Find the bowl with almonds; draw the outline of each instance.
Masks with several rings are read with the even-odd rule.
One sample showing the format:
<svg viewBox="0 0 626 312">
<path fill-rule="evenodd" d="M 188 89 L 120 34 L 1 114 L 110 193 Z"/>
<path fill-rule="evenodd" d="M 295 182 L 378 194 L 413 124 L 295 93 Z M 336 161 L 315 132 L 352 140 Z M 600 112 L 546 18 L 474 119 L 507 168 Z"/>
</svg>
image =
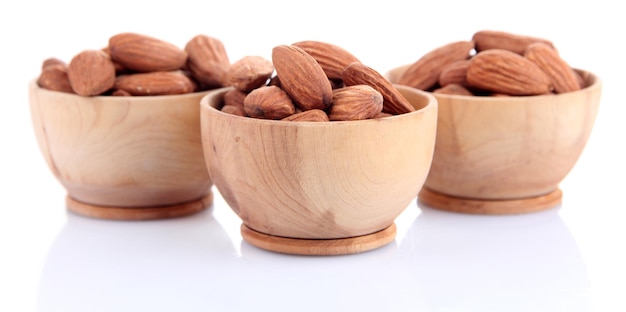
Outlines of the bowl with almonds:
<svg viewBox="0 0 626 312">
<path fill-rule="evenodd" d="M 233 63 L 228 75 L 231 86 L 212 91 L 201 100 L 201 133 L 207 166 L 216 187 L 230 207 L 242 220 L 241 233 L 244 240 L 254 246 L 276 252 L 307 255 L 336 255 L 358 253 L 382 247 L 392 242 L 396 236 L 395 218 L 416 198 L 429 170 L 434 150 L 437 109 L 437 102 L 431 94 L 412 88 L 393 85 L 375 70 L 359 61 L 353 54 L 334 44 L 318 41 L 303 41 L 272 48 L 272 61 L 257 56 L 249 56 Z"/>
<path fill-rule="evenodd" d="M 221 40 L 204 35 L 194 36 L 183 49 L 161 39 L 137 33 L 119 33 L 109 38 L 105 48 L 78 52 L 68 63 L 56 58 L 44 60 L 40 75 L 29 84 L 29 100 L 33 127 L 40 150 L 51 171 L 67 191 L 66 204 L 68 210 L 84 216 L 104 219 L 131 220 L 163 219 L 188 215 L 206 209 L 212 202 L 212 182 L 206 168 L 201 145 L 199 111 L 199 100 L 211 90 L 223 87 L 223 76 L 231 65 Z"/>
<path fill-rule="evenodd" d="M 584 148 L 593 129 L 600 102 L 602 83 L 598 76 L 588 71 L 572 67 L 562 58 L 552 42 L 543 38 L 491 30 L 483 30 L 475 32 L 471 40 L 452 42 L 431 50 L 413 63 L 392 69 L 386 75 L 392 82 L 430 92 L 437 98 L 439 105 L 437 140 L 432 167 L 419 197 L 420 201 L 432 207 L 456 212 L 482 214 L 506 214 L 525 213 L 547 209 L 560 205 L 563 195 L 559 185 L 575 165 Z"/>
</svg>

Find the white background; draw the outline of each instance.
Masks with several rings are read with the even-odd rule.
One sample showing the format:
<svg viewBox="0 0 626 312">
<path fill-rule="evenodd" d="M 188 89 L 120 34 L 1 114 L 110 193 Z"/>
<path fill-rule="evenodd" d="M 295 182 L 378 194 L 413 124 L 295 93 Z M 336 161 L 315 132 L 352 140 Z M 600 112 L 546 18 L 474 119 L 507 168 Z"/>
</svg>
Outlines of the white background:
<svg viewBox="0 0 626 312">
<path fill-rule="evenodd" d="M 626 228 L 624 196 L 625 159 L 624 86 L 624 19 L 616 1 L 429 1 L 418 1 L 410 7 L 400 1 L 362 2 L 316 1 L 312 2 L 282 1 L 110 1 L 102 2 L 80 1 L 3 1 L 0 5 L 0 91 L 5 100 L 1 102 L 0 221 L 0 311 L 234 311 L 238 310 L 309 311 L 626 311 Z M 603 81 L 602 103 L 594 131 L 577 165 L 560 186 L 564 193 L 563 205 L 541 213 L 502 217 L 469 216 L 442 212 L 412 203 L 398 219 L 397 241 L 381 249 L 352 256 L 310 258 L 276 254 L 259 250 L 240 240 L 239 221 L 216 191 L 215 203 L 208 211 L 183 219 L 138 223 L 94 220 L 67 214 L 64 203 L 65 191 L 53 177 L 37 148 L 29 117 L 27 84 L 38 75 L 42 60 L 52 56 L 68 61 L 79 51 L 104 47 L 109 37 L 119 32 L 132 31 L 154 36 L 182 46 L 197 33 L 218 37 L 225 45 L 232 62 L 246 55 L 270 56 L 272 46 L 310 39 L 338 44 L 355 54 L 362 62 L 382 72 L 413 61 L 435 47 L 453 41 L 470 39 L 473 33 L 484 28 L 550 38 L 570 65 L 595 72 Z"/>
</svg>

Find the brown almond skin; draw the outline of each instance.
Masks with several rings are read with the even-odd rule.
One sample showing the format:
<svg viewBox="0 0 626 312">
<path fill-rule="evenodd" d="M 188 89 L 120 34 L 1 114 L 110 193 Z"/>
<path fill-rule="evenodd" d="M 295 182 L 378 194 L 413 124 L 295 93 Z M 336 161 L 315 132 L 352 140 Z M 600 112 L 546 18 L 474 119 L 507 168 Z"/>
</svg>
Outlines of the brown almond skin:
<svg viewBox="0 0 626 312">
<path fill-rule="evenodd" d="M 323 70 L 316 60 L 302 49 L 296 46 L 286 45 L 280 45 L 273 48 L 272 53 L 272 61 L 280 81 L 281 88 L 286 91 L 293 100 L 298 108 L 304 111 L 311 109 L 320 109 L 324 110 L 332 103 L 332 88 L 331 84 Z"/>
<path fill-rule="evenodd" d="M 267 84 L 269 86 L 276 86 L 281 87 L 281 85 L 280 80 L 278 76 L 275 75 L 271 77 Z"/>
<path fill-rule="evenodd" d="M 221 111 L 226 113 L 239 116 L 246 117 L 246 114 L 243 106 L 228 105 L 224 105 L 221 109 Z"/>
<path fill-rule="evenodd" d="M 328 116 L 325 111 L 318 109 L 313 109 L 301 112 L 297 112 L 289 116 L 282 119 L 284 121 L 309 122 L 324 122 L 329 121 Z"/>
<path fill-rule="evenodd" d="M 456 41 L 444 45 L 434 49 L 424 55 L 415 62 L 409 66 L 397 82 L 398 84 L 416 88 L 422 90 L 431 90 L 438 82 L 440 74 L 447 65 L 460 60 L 465 60 L 470 57 L 470 53 L 474 48 L 474 41 Z"/>
<path fill-rule="evenodd" d="M 437 89 L 433 90 L 433 93 L 437 94 L 458 95 L 472 96 L 473 94 L 472 92 L 462 85 L 460 84 L 454 83 L 450 83 Z"/>
<path fill-rule="evenodd" d="M 575 70 L 574 71 L 574 72 L 577 78 L 580 88 L 582 89 L 586 87 L 587 87 L 587 83 L 585 79 L 581 73 Z"/>
<path fill-rule="evenodd" d="M 115 67 L 116 73 L 116 75 L 126 74 L 128 73 L 132 73 L 132 71 L 121 64 L 117 62 L 112 60 L 113 63 Z M 100 49 L 111 57 L 110 51 L 110 47 L 108 46 L 105 47 Z"/>
<path fill-rule="evenodd" d="M 377 71 L 359 62 L 353 62 L 344 69 L 342 76 L 345 86 L 358 85 L 362 84 L 371 86 L 383 96 L 383 107 L 382 111 L 388 113 L 395 115 L 415 111 L 415 109 L 393 85 Z"/>
<path fill-rule="evenodd" d="M 227 74 L 231 64 L 225 47 L 222 41 L 214 37 L 201 34 L 195 36 L 187 42 L 184 49 L 188 54 L 188 60 L 186 66 L 192 74 L 194 78 L 202 84 L 204 89 L 216 88 L 228 85 L 226 81 Z"/>
<path fill-rule="evenodd" d="M 111 94 L 111 96 L 131 96 L 133 95 L 129 92 L 125 90 L 117 89 L 118 90 L 114 90 Z"/>
<path fill-rule="evenodd" d="M 194 91 L 194 84 L 186 75 L 178 71 L 171 71 L 169 72 L 160 72 L 138 73 L 118 76 L 115 81 L 115 89 L 124 90 L 135 96 L 145 96 L 170 95 L 190 93 Z"/>
<path fill-rule="evenodd" d="M 388 113 L 382 112 L 378 113 L 374 118 L 382 118 L 394 116 L 394 115 Z"/>
<path fill-rule="evenodd" d="M 110 89 L 114 86 L 116 77 L 114 64 L 106 53 L 100 50 L 84 50 L 73 57 L 68 65 L 67 70 L 68 78 L 72 88 L 76 94 L 84 96 L 93 96 L 102 94 Z"/>
<path fill-rule="evenodd" d="M 187 52 L 171 43 L 149 36 L 141 34 L 127 32 L 117 34 L 109 38 L 109 52 L 112 60 L 131 70 L 139 72 L 168 71 L 172 71 L 180 69 L 184 66 L 187 60 Z"/>
<path fill-rule="evenodd" d="M 501 93 L 520 96 L 545 94 L 551 91 L 551 81 L 545 72 L 534 63 L 528 59 L 514 52 L 502 49 L 491 49 L 477 54 L 471 59 L 467 74 L 467 79 L 468 83 L 471 87 L 496 93 Z"/>
<path fill-rule="evenodd" d="M 224 93 L 224 97 L 223 99 L 224 105 L 231 105 L 241 107 L 243 110 L 244 104 L 244 100 L 247 95 L 247 93 L 238 90 L 233 88 L 229 90 Z"/>
<path fill-rule="evenodd" d="M 227 75 L 228 79 L 228 84 L 238 90 L 244 92 L 249 92 L 259 87 L 264 86 L 271 77 L 274 71 L 274 67 L 271 61 L 268 60 L 263 57 L 251 55 L 249 56 L 245 56 L 232 64 L 230 67 Z"/>
<path fill-rule="evenodd" d="M 251 91 L 244 100 L 244 109 L 247 116 L 254 118 L 279 120 L 295 113 L 295 106 L 288 94 L 277 86 L 264 86 Z"/>
<path fill-rule="evenodd" d="M 557 51 L 547 44 L 540 42 L 536 42 L 529 45 L 525 51 L 524 56 L 539 66 L 550 78 L 552 82 L 553 90 L 556 94 L 576 91 L 581 89 L 579 79 L 573 69 L 559 55 Z"/>
<path fill-rule="evenodd" d="M 354 62 L 360 62 L 358 58 L 345 49 L 339 46 L 325 42 L 309 40 L 293 43 L 293 45 L 301 48 L 316 60 L 326 74 L 328 78 L 332 80 L 337 79 L 341 79 L 343 71 L 348 65 Z"/>
<path fill-rule="evenodd" d="M 61 65 L 64 67 L 68 66 L 67 65 L 65 62 L 57 58 L 51 57 L 52 58 L 45 59 L 42 63 L 41 69 L 43 70 L 44 69 L 48 66 L 51 65 Z"/>
<path fill-rule="evenodd" d="M 201 88 L 197 81 L 195 79 L 188 70 L 184 69 L 179 70 L 173 71 L 184 75 L 185 75 L 192 84 L 193 86 L 192 92 L 206 91 L 206 89 Z"/>
<path fill-rule="evenodd" d="M 491 49 L 504 49 L 518 54 L 523 55 L 528 45 L 535 42 L 542 42 L 554 48 L 553 43 L 547 39 L 511 33 L 502 31 L 486 30 L 482 30 L 474 33 L 472 39 L 474 42 L 476 51 L 479 52 Z"/>
<path fill-rule="evenodd" d="M 337 89 L 333 91 L 333 102 L 328 111 L 328 116 L 329 120 L 333 121 L 362 120 L 376 117 L 383 110 L 383 97 L 379 92 L 369 85 L 353 85 Z"/>
<path fill-rule="evenodd" d="M 69 93 L 74 93 L 74 92 L 71 86 L 67 72 L 67 66 L 63 62 L 59 63 L 56 63 L 45 65 L 42 70 L 38 78 L 37 83 L 42 88 L 54 91 Z"/>
<path fill-rule="evenodd" d="M 458 84 L 464 86 L 468 86 L 466 77 L 469 64 L 469 59 L 465 60 L 462 60 L 451 63 L 444 67 L 439 76 L 438 81 L 439 86 L 443 87 L 449 84 Z"/>
<path fill-rule="evenodd" d="M 344 87 L 344 83 L 343 80 L 339 79 L 329 79 L 331 86 L 333 90 L 336 89 Z"/>
</svg>

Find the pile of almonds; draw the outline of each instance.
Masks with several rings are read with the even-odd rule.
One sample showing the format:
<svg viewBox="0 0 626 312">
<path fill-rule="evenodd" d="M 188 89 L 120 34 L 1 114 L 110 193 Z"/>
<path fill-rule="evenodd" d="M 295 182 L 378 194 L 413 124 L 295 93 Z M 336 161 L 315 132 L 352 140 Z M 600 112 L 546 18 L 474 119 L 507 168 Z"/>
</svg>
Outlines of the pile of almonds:
<svg viewBox="0 0 626 312">
<path fill-rule="evenodd" d="M 319 41 L 303 41 L 288 45 L 276 46 L 272 51 L 272 61 L 259 56 L 246 56 L 231 64 L 221 40 L 204 35 L 196 35 L 182 49 L 168 42 L 141 34 L 127 32 L 117 34 L 109 38 L 108 45 L 100 50 L 85 50 L 74 56 L 68 64 L 56 58 L 45 59 L 37 83 L 41 88 L 87 96 L 109 95 L 114 96 L 143 96 L 180 94 L 214 89 L 229 86 L 234 87 L 225 94 L 222 111 L 241 116 L 277 120 L 310 121 L 360 120 L 383 117 L 411 112 L 415 109 L 386 78 L 370 67 L 363 64 L 352 54 L 339 46 Z"/>
<path fill-rule="evenodd" d="M 231 65 L 227 74 L 227 85 L 234 87 L 225 93 L 221 111 L 236 115 L 255 118 L 292 121 L 330 121 L 371 119 L 411 112 L 416 110 L 391 83 L 378 72 L 360 62 L 353 54 L 338 46 L 325 42 L 308 40 L 294 43 L 290 45 L 280 45 L 273 48 L 271 61 L 259 56 L 246 56 Z"/>
<path fill-rule="evenodd" d="M 470 41 L 459 41 L 450 43 L 430 51 L 408 67 L 398 80 L 398 84 L 436 93 L 461 95 L 488 96 L 523 96 L 566 93 L 578 90 L 585 87 L 584 78 L 562 59 L 551 41 L 541 38 L 490 30 L 482 30 L 475 33 Z"/>
<path fill-rule="evenodd" d="M 144 96 L 182 94 L 224 87 L 225 76 L 231 65 L 223 44 L 219 39 L 200 34 L 192 38 L 183 49 L 163 40 L 141 34 L 127 32 L 117 34 L 109 38 L 108 44 L 104 48 L 97 50 L 84 50 L 74 56 L 68 64 L 56 58 L 49 58 L 44 61 L 37 82 L 40 87 L 51 90 L 77 94 L 83 96 L 111 95 L 116 96 Z"/>
</svg>

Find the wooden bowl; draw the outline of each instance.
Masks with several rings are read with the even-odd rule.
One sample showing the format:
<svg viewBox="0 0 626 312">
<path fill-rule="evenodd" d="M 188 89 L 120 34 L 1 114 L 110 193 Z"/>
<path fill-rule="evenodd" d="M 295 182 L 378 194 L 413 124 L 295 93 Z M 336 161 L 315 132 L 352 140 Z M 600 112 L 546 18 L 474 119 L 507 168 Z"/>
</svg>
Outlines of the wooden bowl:
<svg viewBox="0 0 626 312">
<path fill-rule="evenodd" d="M 386 245 L 395 238 L 394 219 L 416 198 L 429 170 L 434 150 L 437 108 L 437 103 L 432 95 L 415 89 L 399 86 L 399 90 L 418 109 L 414 112 L 385 118 L 357 121 L 310 122 L 292 122 L 257 119 L 232 115 L 218 111 L 227 88 L 211 92 L 201 100 L 201 115 L 202 139 L 207 166 L 215 185 L 227 203 L 242 220 L 242 236 L 248 243 L 264 249 L 292 254 L 331 255 L 357 253 Z"/>
<path fill-rule="evenodd" d="M 138 220 L 171 218 L 191 214 L 207 208 L 212 201 L 212 183 L 205 165 L 200 134 L 199 101 L 207 92 L 168 96 L 128 97 L 102 96 L 88 97 L 42 89 L 33 80 L 29 86 L 29 98 L 32 121 L 39 147 L 51 171 L 67 191 L 66 203 L 69 210 L 82 215 L 103 219 Z"/>
<path fill-rule="evenodd" d="M 504 214 L 523 213 L 551 208 L 561 203 L 562 195 L 559 184 L 573 167 L 584 149 L 593 127 L 599 107 L 602 83 L 599 78 L 591 72 L 579 70 L 586 82 L 586 87 L 579 91 L 554 95 L 495 97 L 433 94 L 438 102 L 439 108 L 436 147 L 432 167 L 418 199 L 431 207 L 466 213 L 489 214 Z M 396 82 L 407 67 L 406 65 L 392 70 L 386 75 L 391 82 Z"/>
</svg>

